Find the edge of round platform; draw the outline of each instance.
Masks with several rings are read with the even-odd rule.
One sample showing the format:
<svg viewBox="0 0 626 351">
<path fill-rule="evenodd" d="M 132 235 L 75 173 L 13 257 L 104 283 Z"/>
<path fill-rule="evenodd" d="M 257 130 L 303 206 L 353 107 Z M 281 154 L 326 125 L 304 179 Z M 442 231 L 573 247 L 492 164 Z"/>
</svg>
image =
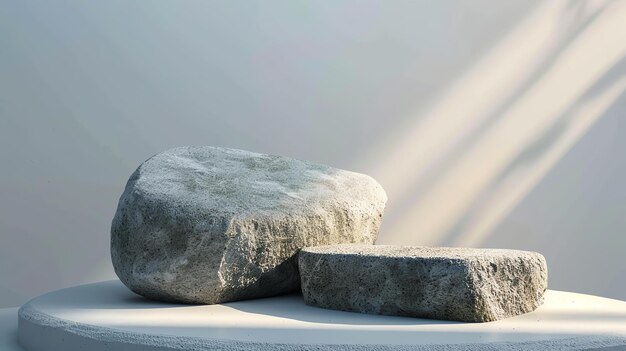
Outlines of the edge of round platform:
<svg viewBox="0 0 626 351">
<path fill-rule="evenodd" d="M 239 341 L 235 340 L 172 336 L 132 332 L 111 328 L 78 323 L 54 317 L 36 310 L 29 302 L 18 310 L 18 341 L 27 351 L 60 350 L 72 351 L 76 350 L 109 351 L 113 350 L 128 351 L 139 351 L 192 350 L 196 351 L 213 350 L 235 351 L 254 350 L 269 350 L 288 351 L 295 350 L 314 351 L 348 350 L 352 351 L 371 350 L 375 351 L 392 350 L 503 350 L 535 350 L 539 349 L 562 350 L 582 349 L 611 350 L 626 348 L 626 338 L 618 336 L 588 336 L 514 343 L 504 342 L 465 344 L 407 345 L 348 344 L 291 344 Z"/>
</svg>

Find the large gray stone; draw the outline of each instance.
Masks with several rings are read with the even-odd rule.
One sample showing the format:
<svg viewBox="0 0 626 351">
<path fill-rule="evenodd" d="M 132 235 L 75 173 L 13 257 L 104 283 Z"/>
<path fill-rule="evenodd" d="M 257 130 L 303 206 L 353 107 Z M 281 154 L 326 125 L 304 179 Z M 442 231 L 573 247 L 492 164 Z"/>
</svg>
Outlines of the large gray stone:
<svg viewBox="0 0 626 351">
<path fill-rule="evenodd" d="M 397 315 L 470 322 L 488 322 L 529 312 L 543 303 L 543 294 L 547 287 L 547 267 L 543 255 L 533 252 L 495 249 L 439 248 L 375 245 L 333 245 L 301 249 L 299 256 L 299 266 L 304 297 L 307 304 L 324 308 L 375 314 Z"/>
<path fill-rule="evenodd" d="M 208 304 L 282 294 L 299 288 L 296 253 L 301 247 L 341 243 L 373 244 L 376 238 L 387 197 L 380 185 L 368 176 L 295 159 L 216 147 L 180 147 L 158 154 L 143 163 L 131 176 L 121 197 L 111 228 L 111 254 L 115 271 L 123 283 L 136 293 L 154 299 L 179 302 Z"/>
</svg>

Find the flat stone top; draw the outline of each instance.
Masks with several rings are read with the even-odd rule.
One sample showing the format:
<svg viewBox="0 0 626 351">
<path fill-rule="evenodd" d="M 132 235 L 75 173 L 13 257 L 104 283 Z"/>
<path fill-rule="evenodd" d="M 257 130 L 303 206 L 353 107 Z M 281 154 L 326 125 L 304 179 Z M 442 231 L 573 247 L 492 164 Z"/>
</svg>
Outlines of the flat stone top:
<svg viewBox="0 0 626 351">
<path fill-rule="evenodd" d="M 399 246 L 393 245 L 360 245 L 347 244 L 343 245 L 333 245 L 302 248 L 301 252 L 316 254 L 348 256 L 378 257 L 399 258 L 454 259 L 486 258 L 501 257 L 514 257 L 535 256 L 540 254 L 528 251 L 503 249 L 466 248 L 446 247 Z"/>
<path fill-rule="evenodd" d="M 531 313 L 489 323 L 464 323 L 401 317 L 373 315 L 328 310 L 307 306 L 299 294 L 213 305 L 179 305 L 150 301 L 132 293 L 118 281 L 108 281 L 70 288 L 46 294 L 32 300 L 22 308 L 20 318 L 35 324 L 48 326 L 46 334 L 36 334 L 37 329 L 23 329 L 24 338 L 41 346 L 41 350 L 50 350 L 56 341 L 70 342 L 72 334 L 88 335 L 76 349 L 108 350 L 103 345 L 112 342 L 111 350 L 120 349 L 119 343 L 149 345 L 141 350 L 160 349 L 168 345 L 178 349 L 208 350 L 217 348 L 227 350 L 314 350 L 319 351 L 354 350 L 430 350 L 435 344 L 437 350 L 484 350 L 486 344 L 494 343 L 490 349 L 525 350 L 539 349 L 566 350 L 626 344 L 626 302 L 580 294 L 547 290 L 544 304 Z"/>
<path fill-rule="evenodd" d="M 305 207 L 309 210 L 327 202 L 350 203 L 352 207 L 384 206 L 386 195 L 381 186 L 369 176 L 328 166 L 281 156 L 277 156 L 219 147 L 203 146 L 201 147 L 180 147 L 171 149 L 158 154 L 145 161 L 128 180 L 127 188 L 139 194 L 145 194 L 150 198 L 158 198 L 167 201 L 173 198 L 184 208 L 190 208 L 185 203 L 192 203 L 192 208 L 202 207 L 223 213 L 233 213 L 285 211 L 293 212 Z"/>
</svg>

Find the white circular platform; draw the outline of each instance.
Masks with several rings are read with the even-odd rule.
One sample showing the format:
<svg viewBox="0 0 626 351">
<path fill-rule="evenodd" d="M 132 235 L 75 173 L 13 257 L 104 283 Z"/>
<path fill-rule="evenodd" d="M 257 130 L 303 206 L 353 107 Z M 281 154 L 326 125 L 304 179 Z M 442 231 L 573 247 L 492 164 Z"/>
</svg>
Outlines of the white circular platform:
<svg viewBox="0 0 626 351">
<path fill-rule="evenodd" d="M 161 303 L 147 300 L 131 292 L 118 281 L 109 281 L 75 287 L 49 293 L 32 300 L 19 310 L 19 339 L 22 346 L 29 351 L 52 350 L 269 350 L 448 350 L 473 350 L 496 349 L 521 350 L 540 349 L 589 349 L 626 350 L 626 302 L 580 294 L 547 290 L 544 305 L 532 313 L 495 322 L 478 324 L 362 314 L 327 310 L 306 306 L 300 294 L 214 305 L 181 305 Z"/>
</svg>

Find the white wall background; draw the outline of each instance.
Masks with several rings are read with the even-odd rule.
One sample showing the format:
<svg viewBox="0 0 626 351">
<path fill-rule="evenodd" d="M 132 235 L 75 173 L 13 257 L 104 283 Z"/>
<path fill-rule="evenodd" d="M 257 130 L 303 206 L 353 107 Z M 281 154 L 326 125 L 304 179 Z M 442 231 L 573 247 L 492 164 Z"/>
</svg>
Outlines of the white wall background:
<svg viewBox="0 0 626 351">
<path fill-rule="evenodd" d="M 496 247 L 537 250 L 547 256 L 551 288 L 626 299 L 626 59 L 626 3 L 605 1 L 344 1 L 30 1 L 0 0 L 0 307 L 16 305 L 48 290 L 115 277 L 109 262 L 109 227 L 120 194 L 134 167 L 154 153 L 179 145 L 219 145 L 308 159 L 373 175 L 383 184 L 390 198 L 378 243 Z"/>
</svg>

